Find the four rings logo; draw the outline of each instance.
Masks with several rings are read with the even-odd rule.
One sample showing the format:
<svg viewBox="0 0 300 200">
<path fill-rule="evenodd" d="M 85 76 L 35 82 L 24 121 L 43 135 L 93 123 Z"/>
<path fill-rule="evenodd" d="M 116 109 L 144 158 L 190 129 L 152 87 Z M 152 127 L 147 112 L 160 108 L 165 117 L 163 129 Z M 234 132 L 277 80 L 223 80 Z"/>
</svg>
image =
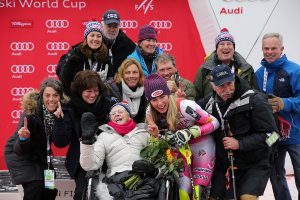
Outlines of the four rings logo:
<svg viewBox="0 0 300 200">
<path fill-rule="evenodd" d="M 57 65 L 48 65 L 47 68 L 47 72 L 53 74 L 51 73 L 56 73 L 56 69 Z"/>
<path fill-rule="evenodd" d="M 45 22 L 47 28 L 65 28 L 69 27 L 69 21 L 67 20 L 57 20 L 53 19 L 55 20 L 47 20 L 46 23 Z"/>
<path fill-rule="evenodd" d="M 48 42 L 46 45 L 46 49 L 50 51 L 61 51 L 68 50 L 70 46 L 68 42 Z"/>
<path fill-rule="evenodd" d="M 26 93 L 34 89 L 31 87 L 15 87 L 11 89 L 11 92 L 12 96 L 22 96 Z"/>
<path fill-rule="evenodd" d="M 23 112 L 23 110 L 13 110 L 11 113 L 11 117 L 14 119 L 20 119 Z"/>
<path fill-rule="evenodd" d="M 172 26 L 172 22 L 168 20 L 154 20 L 150 21 L 150 26 L 151 24 L 154 28 L 159 29 L 170 29 Z"/>
<path fill-rule="evenodd" d="M 11 50 L 14 51 L 32 51 L 34 48 L 34 44 L 31 42 L 12 42 L 10 45 Z"/>
<path fill-rule="evenodd" d="M 171 51 L 172 49 L 172 44 L 170 43 L 157 43 L 157 46 L 165 51 Z"/>
<path fill-rule="evenodd" d="M 32 65 L 12 65 L 11 68 L 11 72 L 15 74 L 18 73 L 33 73 L 35 71 L 35 67 Z"/>
<path fill-rule="evenodd" d="M 129 29 L 136 29 L 138 26 L 138 22 L 135 20 L 121 20 L 120 27 L 120 28 Z"/>
</svg>

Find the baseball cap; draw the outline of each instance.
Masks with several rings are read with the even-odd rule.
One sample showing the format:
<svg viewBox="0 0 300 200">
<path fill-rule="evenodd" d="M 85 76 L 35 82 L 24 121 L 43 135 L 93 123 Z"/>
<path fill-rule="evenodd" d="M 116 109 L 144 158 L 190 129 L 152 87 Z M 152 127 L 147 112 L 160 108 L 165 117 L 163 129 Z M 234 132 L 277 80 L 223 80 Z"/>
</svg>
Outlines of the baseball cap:
<svg viewBox="0 0 300 200">
<path fill-rule="evenodd" d="M 227 82 L 231 82 L 234 81 L 234 75 L 231 71 L 231 70 L 227 65 L 223 64 L 217 66 L 212 70 L 211 75 L 211 82 L 212 82 L 217 86 L 219 86 Z"/>
<path fill-rule="evenodd" d="M 118 12 L 112 9 L 107 10 L 105 13 L 104 13 L 102 17 L 102 21 L 106 24 L 115 23 L 120 24 L 120 16 Z"/>
</svg>

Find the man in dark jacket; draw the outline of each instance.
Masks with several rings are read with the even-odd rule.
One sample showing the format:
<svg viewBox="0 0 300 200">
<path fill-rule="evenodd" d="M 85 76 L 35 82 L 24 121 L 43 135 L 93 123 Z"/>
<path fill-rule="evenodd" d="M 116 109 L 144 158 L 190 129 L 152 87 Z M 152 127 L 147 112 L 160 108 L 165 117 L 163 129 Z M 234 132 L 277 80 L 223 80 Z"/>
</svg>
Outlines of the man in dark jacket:
<svg viewBox="0 0 300 200">
<path fill-rule="evenodd" d="M 212 95 L 201 100 L 199 104 L 218 119 L 221 123 L 220 128 L 214 132 L 214 136 L 216 143 L 216 163 L 214 174 L 212 180 L 212 185 L 210 199 L 239 199 L 243 200 L 256 199 L 263 194 L 271 172 L 271 167 L 270 160 L 272 151 L 271 146 L 278 138 L 277 130 L 271 107 L 269 106 L 266 97 L 261 93 L 256 93 L 250 89 L 246 81 L 233 74 L 228 66 L 224 65 L 219 65 L 212 70 L 211 77 L 211 85 L 214 91 Z"/>
<path fill-rule="evenodd" d="M 106 42 L 109 51 L 109 55 L 111 59 L 111 62 L 114 74 L 116 73 L 118 69 L 121 64 L 127 57 L 129 55 L 135 50 L 136 45 L 120 28 L 120 16 L 118 12 L 114 10 L 110 9 L 103 14 L 102 19 L 103 30 L 104 38 Z"/>
<path fill-rule="evenodd" d="M 216 50 L 211 53 L 205 60 L 205 63 L 199 68 L 197 72 L 194 80 L 194 84 L 196 92 L 196 101 L 204 97 L 212 92 L 212 89 L 210 83 L 210 74 L 214 67 L 220 64 L 225 64 L 230 67 L 232 72 L 248 82 L 248 83 L 252 89 L 257 89 L 257 86 L 255 78 L 254 71 L 253 67 L 249 64 L 247 62 L 235 49 L 235 41 L 233 36 L 229 32 L 226 28 L 223 28 L 220 33 L 216 36 L 215 40 Z"/>
</svg>

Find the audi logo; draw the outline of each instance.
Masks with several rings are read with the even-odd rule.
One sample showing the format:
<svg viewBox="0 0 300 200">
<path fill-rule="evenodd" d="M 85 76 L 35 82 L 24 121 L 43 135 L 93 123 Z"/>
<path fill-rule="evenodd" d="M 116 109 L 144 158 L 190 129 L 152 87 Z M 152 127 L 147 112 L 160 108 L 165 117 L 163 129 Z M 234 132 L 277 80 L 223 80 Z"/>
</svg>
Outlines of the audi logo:
<svg viewBox="0 0 300 200">
<path fill-rule="evenodd" d="M 170 43 L 157 43 L 157 46 L 165 51 L 171 51 L 172 49 L 172 44 Z"/>
<path fill-rule="evenodd" d="M 151 24 L 154 28 L 159 29 L 170 29 L 172 26 L 172 22 L 168 20 L 153 20 L 150 22 L 150 26 Z"/>
<path fill-rule="evenodd" d="M 12 96 L 22 96 L 28 92 L 34 89 L 31 87 L 15 87 L 11 89 L 11 92 Z"/>
<path fill-rule="evenodd" d="M 67 20 L 55 20 L 57 19 L 50 20 L 50 19 L 45 22 L 47 23 L 45 23 L 47 28 L 65 28 L 69 27 L 69 21 Z"/>
<path fill-rule="evenodd" d="M 18 73 L 33 73 L 35 71 L 35 67 L 32 65 L 12 65 L 11 68 L 11 72 L 15 74 Z"/>
<path fill-rule="evenodd" d="M 68 42 L 48 42 L 46 45 L 46 49 L 50 51 L 61 51 L 68 50 L 70 45 L 69 44 Z"/>
<path fill-rule="evenodd" d="M 14 119 L 20 119 L 23 113 L 23 110 L 13 110 L 11 113 L 11 117 Z"/>
<path fill-rule="evenodd" d="M 135 20 L 122 20 L 120 24 L 120 28 L 129 29 L 136 29 L 138 26 L 138 22 Z"/>
<path fill-rule="evenodd" d="M 47 72 L 50 73 L 56 73 L 56 69 L 57 65 L 48 65 L 47 68 Z"/>
<path fill-rule="evenodd" d="M 12 42 L 10 45 L 11 50 L 16 51 L 32 51 L 34 48 L 34 44 L 31 42 Z"/>
</svg>

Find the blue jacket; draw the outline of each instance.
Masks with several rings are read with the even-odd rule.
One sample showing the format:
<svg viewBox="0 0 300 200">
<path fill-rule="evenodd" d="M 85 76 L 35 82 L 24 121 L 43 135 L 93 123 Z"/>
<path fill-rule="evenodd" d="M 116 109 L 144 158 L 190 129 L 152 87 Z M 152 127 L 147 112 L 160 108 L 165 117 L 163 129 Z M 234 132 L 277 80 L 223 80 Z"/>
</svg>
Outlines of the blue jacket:
<svg viewBox="0 0 300 200">
<path fill-rule="evenodd" d="M 158 56 L 159 55 L 163 53 L 163 50 L 158 47 L 156 47 L 155 54 L 154 58 L 152 63 L 151 72 L 149 72 L 147 66 L 143 57 L 140 50 L 140 47 L 137 46 L 136 49 L 126 58 L 133 58 L 137 60 L 140 64 L 142 68 L 143 72 L 145 76 L 149 76 L 148 75 L 156 72 L 156 67 L 155 60 Z"/>
<path fill-rule="evenodd" d="M 284 108 L 278 114 L 291 124 L 291 129 L 289 137 L 285 140 L 281 140 L 279 144 L 282 145 L 296 144 L 300 144 L 300 65 L 297 64 L 288 60 L 285 54 L 275 61 L 271 63 L 267 63 L 264 59 L 260 62 L 262 66 L 256 71 L 256 78 L 259 90 L 263 92 L 264 70 L 265 67 L 268 73 L 266 88 L 266 94 L 274 93 L 273 85 L 275 84 L 274 79 L 275 79 L 276 71 L 283 70 L 287 73 L 289 77 L 292 96 L 284 98 L 282 98 L 284 103 Z"/>
</svg>

